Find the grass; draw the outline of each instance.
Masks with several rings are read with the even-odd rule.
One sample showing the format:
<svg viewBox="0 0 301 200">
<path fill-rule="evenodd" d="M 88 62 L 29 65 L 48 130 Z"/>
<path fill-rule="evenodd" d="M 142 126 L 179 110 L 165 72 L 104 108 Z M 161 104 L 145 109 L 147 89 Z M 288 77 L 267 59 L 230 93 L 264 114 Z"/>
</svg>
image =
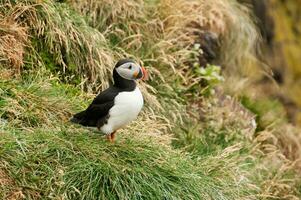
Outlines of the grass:
<svg viewBox="0 0 301 200">
<path fill-rule="evenodd" d="M 138 142 L 129 138 L 125 138 L 123 142 L 111 145 L 96 135 L 90 135 L 86 133 L 77 133 L 72 130 L 63 130 L 57 132 L 37 131 L 32 134 L 18 134 L 5 139 L 1 149 L 3 160 L 5 157 L 5 164 L 1 163 L 8 170 L 10 175 L 23 189 L 23 193 L 27 198 L 50 197 L 56 198 L 64 196 L 69 199 L 101 199 L 105 198 L 112 199 L 159 199 L 163 198 L 172 199 L 185 199 L 206 198 L 211 197 L 215 199 L 230 199 L 241 196 L 241 191 L 237 191 L 225 182 L 221 180 L 214 174 L 204 174 L 204 168 L 194 161 L 180 153 L 167 148 L 163 148 L 155 143 L 144 143 Z M 227 187 L 234 192 L 224 190 Z M 89 145 L 85 142 L 89 140 Z"/>
<path fill-rule="evenodd" d="M 31 36 L 33 39 L 32 45 L 27 49 L 32 51 L 27 55 L 27 63 L 34 63 L 43 62 L 44 57 L 51 60 L 56 68 L 56 71 L 61 71 L 68 75 L 76 73 L 80 76 L 81 80 L 85 82 L 92 87 L 100 87 L 104 88 L 108 86 L 108 80 L 101 77 L 107 77 L 114 64 L 114 53 L 108 48 L 104 35 L 87 25 L 84 19 L 80 17 L 77 13 L 68 8 L 65 4 L 56 3 L 52 1 L 37 2 L 29 1 L 9 1 L 1 7 L 2 12 L 11 17 L 18 23 L 29 28 Z M 40 56 L 40 52 L 45 53 Z"/>
<path fill-rule="evenodd" d="M 24 27 L 20 25 L 10 16 L 6 16 L 2 14 L 0 14 L 0 36 L 2 43 L 2 44 L 0 48 L 0 59 L 1 57 L 0 63 L 9 66 L 14 69 L 15 73 L 17 73 L 17 74 L 21 72 L 21 68 L 23 64 L 23 58 L 25 51 L 25 46 L 28 41 L 27 29 Z"/>
<path fill-rule="evenodd" d="M 76 199 L 162 199 L 257 199 L 263 192 L 272 197 L 279 184 L 286 184 L 289 188 L 297 182 L 294 177 L 288 178 L 292 168 L 284 169 L 281 173 L 277 172 L 282 165 L 282 158 L 274 165 L 269 165 L 268 169 L 260 162 L 267 162 L 268 158 L 263 154 L 257 157 L 252 153 L 254 144 L 251 140 L 245 141 L 248 137 L 242 134 L 243 127 L 236 117 L 225 119 L 222 124 L 217 117 L 222 108 L 217 106 L 214 110 L 208 109 L 201 127 L 197 126 L 197 121 L 185 122 L 178 125 L 181 130 L 172 129 L 176 140 L 165 135 L 169 130 L 165 121 L 147 109 L 132 126 L 120 131 L 116 144 L 110 144 L 99 134 L 67 122 L 69 114 L 86 106 L 91 96 L 82 92 L 77 88 L 71 85 L 65 84 L 44 70 L 33 76 L 31 72 L 16 80 L 10 79 L 1 81 L 1 98 L 0 109 L 2 118 L 1 125 L 0 169 L 5 175 L 0 182 L 7 180 L 5 184 L 1 184 L 0 194 L 2 198 L 23 197 L 27 199 L 55 198 Z M 229 105 L 229 111 L 235 113 L 238 108 L 225 99 L 221 105 Z M 7 109 L 14 107 L 14 111 L 22 111 L 6 117 Z M 269 181 L 274 181 L 274 186 L 265 190 Z M 293 189 L 282 193 L 293 195 Z M 259 141 L 267 146 L 268 139 Z M 288 183 L 282 183 L 283 178 L 287 178 Z M 16 102 L 20 95 L 22 101 Z M 257 177 L 267 173 L 262 177 Z"/>
<path fill-rule="evenodd" d="M 209 161 L 203 158 L 200 160 L 194 159 L 186 153 L 179 149 L 172 149 L 165 141 L 163 136 L 143 135 L 135 133 L 135 126 L 124 130 L 125 134 L 120 134 L 118 141 L 114 144 L 110 144 L 100 135 L 68 123 L 66 118 L 71 111 L 83 106 L 83 102 L 78 100 L 77 96 L 81 94 L 79 90 L 63 84 L 57 79 L 45 79 L 45 73 L 42 80 L 38 81 L 29 76 L 22 80 L 7 80 L 1 81 L 2 86 L 1 103 L 0 109 L 3 122 L 1 126 L 1 168 L 14 183 L 9 190 L 3 186 L 1 190 L 2 199 L 12 195 L 21 188 L 21 192 L 27 199 L 52 198 L 83 199 L 159 199 L 163 198 L 172 199 L 193 199 L 198 198 L 231 199 L 251 195 L 253 191 L 249 188 L 245 188 L 245 183 L 238 183 L 231 177 L 232 171 L 228 165 L 229 171 L 222 176 L 228 176 L 227 181 L 220 178 L 219 169 L 216 162 L 218 158 L 211 156 Z M 15 104 L 15 111 L 19 109 L 23 111 L 8 117 L 7 108 L 11 108 Z M 22 102 L 16 103 L 11 97 L 17 98 L 22 95 Z M 140 121 L 139 127 L 147 125 L 147 118 Z M 33 115 L 28 104 L 35 105 Z M 223 169 L 227 167 L 223 161 Z M 212 161 L 216 165 L 210 166 Z M 49 86 L 47 91 L 45 85 Z M 151 127 L 145 130 L 150 131 Z M 15 91 L 10 91 L 12 87 Z M 51 113 L 57 115 L 47 115 Z M 153 126 L 150 122 L 148 126 Z M 133 133 L 137 137 L 132 137 Z"/>
</svg>

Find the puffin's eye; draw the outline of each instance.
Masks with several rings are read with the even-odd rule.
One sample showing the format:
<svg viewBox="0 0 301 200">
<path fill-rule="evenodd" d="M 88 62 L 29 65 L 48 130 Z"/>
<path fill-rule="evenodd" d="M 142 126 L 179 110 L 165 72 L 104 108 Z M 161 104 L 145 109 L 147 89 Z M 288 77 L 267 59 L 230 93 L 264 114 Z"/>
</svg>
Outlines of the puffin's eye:
<svg viewBox="0 0 301 200">
<path fill-rule="evenodd" d="M 128 69 L 132 69 L 132 65 L 131 64 L 128 68 Z"/>
</svg>

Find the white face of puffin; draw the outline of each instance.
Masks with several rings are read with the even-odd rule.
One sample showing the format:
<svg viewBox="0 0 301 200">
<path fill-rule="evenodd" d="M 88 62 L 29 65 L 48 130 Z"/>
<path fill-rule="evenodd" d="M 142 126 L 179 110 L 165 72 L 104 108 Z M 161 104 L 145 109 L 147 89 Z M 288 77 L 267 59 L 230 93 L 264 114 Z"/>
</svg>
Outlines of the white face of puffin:
<svg viewBox="0 0 301 200">
<path fill-rule="evenodd" d="M 124 78 L 130 80 L 134 80 L 143 78 L 144 74 L 144 70 L 137 64 L 132 62 L 128 62 L 119 66 L 116 70 L 119 75 Z"/>
</svg>

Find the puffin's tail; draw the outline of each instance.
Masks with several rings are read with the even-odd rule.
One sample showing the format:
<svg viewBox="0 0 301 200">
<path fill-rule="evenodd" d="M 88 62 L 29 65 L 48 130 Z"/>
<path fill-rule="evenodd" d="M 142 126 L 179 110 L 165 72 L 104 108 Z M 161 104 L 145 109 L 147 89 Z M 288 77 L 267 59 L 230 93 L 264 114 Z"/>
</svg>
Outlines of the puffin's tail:
<svg viewBox="0 0 301 200">
<path fill-rule="evenodd" d="M 86 113 L 84 112 L 86 111 L 82 111 L 82 112 L 75 114 L 70 120 L 70 122 L 81 124 L 83 123 L 85 116 Z"/>
<path fill-rule="evenodd" d="M 79 123 L 81 121 L 73 116 L 69 121 L 73 123 Z"/>
</svg>

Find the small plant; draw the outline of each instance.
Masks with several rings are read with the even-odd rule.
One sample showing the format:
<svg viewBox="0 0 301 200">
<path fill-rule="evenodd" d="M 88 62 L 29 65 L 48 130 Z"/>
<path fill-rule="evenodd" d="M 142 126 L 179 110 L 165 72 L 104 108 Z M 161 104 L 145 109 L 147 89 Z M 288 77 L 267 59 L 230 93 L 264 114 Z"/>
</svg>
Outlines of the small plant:
<svg viewBox="0 0 301 200">
<path fill-rule="evenodd" d="M 224 80 L 223 76 L 221 74 L 221 67 L 213 64 L 207 64 L 206 66 L 202 66 L 199 60 L 199 56 L 203 54 L 203 51 L 201 47 L 201 44 L 197 43 L 195 43 L 192 48 L 190 58 L 191 58 L 190 62 L 192 63 L 191 77 L 192 75 L 191 82 L 192 82 L 188 87 L 188 92 L 191 93 L 195 94 L 195 96 L 203 96 L 207 97 L 212 95 L 215 93 L 214 88 L 216 86 L 221 82 L 225 81 Z"/>
<path fill-rule="evenodd" d="M 215 92 L 214 88 L 220 83 L 224 81 L 224 77 L 221 74 L 221 67 L 216 65 L 208 64 L 204 67 L 200 67 L 198 63 L 194 63 L 193 75 L 195 76 L 193 83 L 194 84 L 191 84 L 189 88 L 189 92 L 192 92 L 198 96 L 203 96 L 208 97 L 214 94 Z"/>
<path fill-rule="evenodd" d="M 214 94 L 214 87 L 224 80 L 223 76 L 221 74 L 221 69 L 219 66 L 208 64 L 205 68 L 203 67 L 196 69 L 196 72 L 200 77 L 205 82 L 206 86 L 202 91 L 201 93 L 206 96 L 213 94 Z"/>
</svg>

